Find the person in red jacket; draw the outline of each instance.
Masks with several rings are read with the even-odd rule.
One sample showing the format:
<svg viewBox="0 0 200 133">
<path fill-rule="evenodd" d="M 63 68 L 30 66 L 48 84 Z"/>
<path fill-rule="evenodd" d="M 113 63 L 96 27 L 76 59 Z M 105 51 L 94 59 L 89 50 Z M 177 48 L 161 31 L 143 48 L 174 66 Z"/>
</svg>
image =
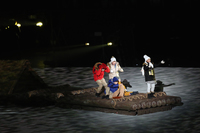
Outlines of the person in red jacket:
<svg viewBox="0 0 200 133">
<path fill-rule="evenodd" d="M 98 97 L 100 97 L 100 93 L 103 86 L 105 87 L 106 91 L 106 96 L 101 97 L 103 98 L 109 99 L 109 94 L 110 88 L 108 87 L 106 82 L 104 78 L 104 72 L 105 72 L 109 73 L 110 71 L 109 67 L 105 64 L 100 62 L 98 62 L 94 65 L 93 69 L 93 73 L 94 79 L 99 86 L 97 90 L 97 93 L 95 95 Z"/>
</svg>

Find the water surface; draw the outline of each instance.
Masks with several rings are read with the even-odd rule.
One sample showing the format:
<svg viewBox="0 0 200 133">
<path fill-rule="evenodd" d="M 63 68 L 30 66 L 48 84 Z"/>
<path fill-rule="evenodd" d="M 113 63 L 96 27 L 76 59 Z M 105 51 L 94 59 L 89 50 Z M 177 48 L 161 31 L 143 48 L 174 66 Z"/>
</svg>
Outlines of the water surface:
<svg viewBox="0 0 200 133">
<path fill-rule="evenodd" d="M 68 132 L 72 133 L 93 132 L 106 132 L 104 133 L 121 132 L 129 133 L 135 132 L 139 133 L 148 132 L 193 132 L 195 133 L 200 131 L 200 82 L 200 68 L 169 68 L 162 67 L 158 68 L 155 68 L 156 78 L 157 80 L 161 80 L 165 84 L 175 83 L 175 85 L 164 88 L 164 91 L 169 95 L 178 96 L 182 98 L 183 105 L 175 107 L 171 110 L 167 111 L 148 114 L 135 116 L 115 114 L 113 113 L 106 113 L 95 111 L 91 111 L 67 109 L 51 106 L 40 108 L 32 107 L 0 106 L 0 130 L 2 133 L 11 132 L 27 133 L 44 132 Z M 55 68 L 43 68 L 45 69 L 33 68 L 49 86 L 56 86 L 68 84 L 75 86 L 84 88 L 95 87 L 97 86 L 96 82 L 93 80 L 92 67 L 59 67 Z M 146 92 L 146 85 L 144 81 L 144 78 L 141 74 L 139 67 L 124 67 L 124 72 L 120 74 L 121 80 L 125 78 L 130 81 L 133 87 L 128 89 L 131 91 L 138 91 L 144 93 Z M 105 74 L 106 81 L 108 81 L 108 74 Z"/>
</svg>

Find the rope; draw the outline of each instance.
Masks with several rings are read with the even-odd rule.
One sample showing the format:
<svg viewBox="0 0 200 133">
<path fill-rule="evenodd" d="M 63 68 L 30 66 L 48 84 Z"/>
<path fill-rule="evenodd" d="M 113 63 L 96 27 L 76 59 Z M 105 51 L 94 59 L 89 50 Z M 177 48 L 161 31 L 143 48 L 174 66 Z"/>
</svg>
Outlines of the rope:
<svg viewBox="0 0 200 133">
<path fill-rule="evenodd" d="M 155 97 L 160 96 L 165 96 L 167 94 L 164 92 L 159 92 L 154 94 Z"/>
<path fill-rule="evenodd" d="M 119 100 L 117 99 L 113 99 L 111 103 L 114 102 L 113 108 L 115 109 L 116 104 L 116 100 Z"/>
</svg>

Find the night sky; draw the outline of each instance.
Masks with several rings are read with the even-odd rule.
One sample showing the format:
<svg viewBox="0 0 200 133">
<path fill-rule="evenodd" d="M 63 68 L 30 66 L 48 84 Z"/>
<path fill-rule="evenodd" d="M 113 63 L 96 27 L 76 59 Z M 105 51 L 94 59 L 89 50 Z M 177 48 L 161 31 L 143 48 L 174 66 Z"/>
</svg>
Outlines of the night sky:
<svg viewBox="0 0 200 133">
<path fill-rule="evenodd" d="M 107 46 L 96 51 L 85 52 L 77 52 L 80 48 L 85 46 L 76 47 L 77 51 L 76 57 L 71 54 L 71 59 L 62 59 L 72 66 L 74 65 L 74 60 L 78 60 L 79 64 L 74 66 L 81 66 L 86 63 L 91 67 L 96 61 L 108 62 L 113 54 L 120 62 L 124 66 L 135 66 L 140 65 L 143 61 L 143 55 L 146 54 L 150 56 L 154 62 L 158 62 L 163 59 L 167 62 L 165 66 L 176 66 L 199 67 L 198 55 L 199 35 L 199 13 L 198 0 L 141 0 L 125 0 L 121 1 L 109 0 L 98 0 L 94 1 L 90 0 L 62 0 L 60 1 L 54 1 L 46 3 L 28 2 L 30 3 L 13 3 L 14 8 L 1 9 L 0 16 L 0 28 L 1 50 L 1 59 L 12 59 L 15 54 L 21 53 L 19 58 L 26 58 L 25 53 L 28 51 L 38 52 L 52 50 L 56 51 L 59 48 L 66 47 L 70 50 L 70 46 L 75 46 L 89 42 L 91 47 L 105 44 L 108 42 L 113 42 L 113 46 L 109 47 Z M 36 27 L 35 22 L 42 21 L 44 25 L 41 27 Z M 22 24 L 19 30 L 13 23 L 16 21 Z M 100 32 L 102 36 L 95 36 L 95 32 Z M 7 3 L 3 3 L 2 5 L 7 5 Z M 5 29 L 8 25 L 10 28 Z"/>
</svg>

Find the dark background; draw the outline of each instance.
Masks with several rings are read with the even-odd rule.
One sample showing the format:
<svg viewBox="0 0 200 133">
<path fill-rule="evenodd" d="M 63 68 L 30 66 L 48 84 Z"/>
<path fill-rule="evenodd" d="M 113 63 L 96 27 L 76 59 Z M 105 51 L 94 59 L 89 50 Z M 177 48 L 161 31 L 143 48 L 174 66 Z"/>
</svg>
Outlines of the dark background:
<svg viewBox="0 0 200 133">
<path fill-rule="evenodd" d="M 61 1 L 38 2 L 34 1 L 9 3 L 3 2 L 0 14 L 0 43 L 1 47 L 0 59 L 28 59 L 34 62 L 42 61 L 43 64 L 49 66 L 93 66 L 97 61 L 106 62 L 110 61 L 111 56 L 115 56 L 122 66 L 141 66 L 144 60 L 142 55 L 146 54 L 151 57 L 154 62 L 160 62 L 163 58 L 166 62 L 164 66 L 199 67 L 198 44 L 199 46 L 199 11 L 198 0 L 122 0 L 124 1 L 108 0 L 60 0 Z M 43 22 L 43 27 L 36 27 L 35 23 L 39 21 Z M 22 25 L 20 28 L 14 25 L 16 21 Z M 105 46 L 109 42 L 113 42 L 113 46 Z M 85 46 L 86 41 L 90 43 L 90 46 Z M 94 33 L 101 32 L 99 36 Z"/>
</svg>

